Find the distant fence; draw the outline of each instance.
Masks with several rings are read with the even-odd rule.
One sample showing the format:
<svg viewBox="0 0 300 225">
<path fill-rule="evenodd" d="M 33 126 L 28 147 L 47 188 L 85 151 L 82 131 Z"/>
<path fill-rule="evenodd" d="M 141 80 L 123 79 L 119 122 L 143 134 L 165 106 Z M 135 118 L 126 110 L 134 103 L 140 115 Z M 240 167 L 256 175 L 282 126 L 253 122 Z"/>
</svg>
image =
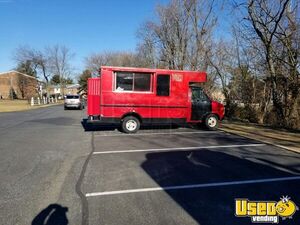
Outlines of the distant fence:
<svg viewBox="0 0 300 225">
<path fill-rule="evenodd" d="M 30 105 L 33 106 L 38 105 L 53 104 L 58 102 L 57 98 L 52 97 L 48 98 L 46 97 L 40 98 L 38 97 L 34 98 L 36 97 L 32 97 L 30 101 Z"/>
</svg>

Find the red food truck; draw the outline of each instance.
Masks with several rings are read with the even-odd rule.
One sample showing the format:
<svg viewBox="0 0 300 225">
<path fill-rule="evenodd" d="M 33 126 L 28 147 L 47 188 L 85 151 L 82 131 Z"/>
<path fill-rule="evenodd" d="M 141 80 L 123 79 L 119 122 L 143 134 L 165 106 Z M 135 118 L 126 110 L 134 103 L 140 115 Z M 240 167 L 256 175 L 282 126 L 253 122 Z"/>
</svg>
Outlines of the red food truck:
<svg viewBox="0 0 300 225">
<path fill-rule="evenodd" d="M 197 84 L 206 82 L 207 76 L 205 72 L 139 68 L 101 66 L 100 76 L 96 78 L 90 78 L 88 81 L 88 93 L 87 100 L 88 106 L 87 110 L 88 118 L 88 123 L 113 124 L 120 124 L 121 129 L 127 133 L 134 133 L 138 131 L 141 124 L 162 124 L 167 123 L 169 124 L 204 123 L 208 129 L 216 129 L 224 116 L 224 106 L 220 103 L 211 100 Z"/>
</svg>

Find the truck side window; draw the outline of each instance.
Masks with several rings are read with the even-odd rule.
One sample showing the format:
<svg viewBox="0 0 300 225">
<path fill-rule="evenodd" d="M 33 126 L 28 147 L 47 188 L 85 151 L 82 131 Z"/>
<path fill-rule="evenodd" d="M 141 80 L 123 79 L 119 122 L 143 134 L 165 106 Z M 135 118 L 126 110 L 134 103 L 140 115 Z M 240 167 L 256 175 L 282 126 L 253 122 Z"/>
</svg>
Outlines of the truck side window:
<svg viewBox="0 0 300 225">
<path fill-rule="evenodd" d="M 170 94 L 170 75 L 157 75 L 157 96 L 169 96 Z"/>
<path fill-rule="evenodd" d="M 151 79 L 151 74 L 147 73 L 134 73 L 134 91 L 150 91 Z"/>
<path fill-rule="evenodd" d="M 192 101 L 195 102 L 208 102 L 210 101 L 208 97 L 204 91 L 200 88 L 193 88 L 192 91 Z"/>
<path fill-rule="evenodd" d="M 200 92 L 200 100 L 204 102 L 209 102 L 210 100 L 204 91 L 201 89 Z"/>
<path fill-rule="evenodd" d="M 133 73 L 125 72 L 117 72 L 116 75 L 116 90 L 119 91 L 132 91 L 133 89 Z"/>
<path fill-rule="evenodd" d="M 150 92 L 151 90 L 151 80 L 152 74 L 150 73 L 142 73 L 122 72 L 116 72 L 115 75 L 116 79 L 115 90 L 119 92 L 126 91 L 146 92 Z"/>
</svg>

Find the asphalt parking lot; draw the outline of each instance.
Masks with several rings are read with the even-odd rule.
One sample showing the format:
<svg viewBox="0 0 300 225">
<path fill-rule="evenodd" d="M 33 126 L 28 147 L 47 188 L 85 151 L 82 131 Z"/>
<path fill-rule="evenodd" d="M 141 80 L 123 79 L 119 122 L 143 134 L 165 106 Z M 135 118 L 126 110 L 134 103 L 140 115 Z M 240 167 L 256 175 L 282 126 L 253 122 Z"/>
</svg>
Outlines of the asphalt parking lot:
<svg viewBox="0 0 300 225">
<path fill-rule="evenodd" d="M 288 195 L 299 207 L 300 203 L 300 155 L 269 145 L 219 131 L 213 131 L 197 130 L 189 128 L 180 128 L 178 129 L 152 129 L 140 130 L 137 134 L 127 135 L 113 130 L 101 129 L 92 132 L 93 149 L 86 163 L 82 185 L 82 189 L 87 201 L 87 208 L 84 213 L 90 224 L 232 224 L 252 224 L 250 218 L 235 218 L 235 198 L 244 198 L 261 201 L 266 200 L 279 201 L 280 197 Z M 279 222 L 283 224 L 299 224 L 300 215 L 298 211 L 292 218 Z"/>
<path fill-rule="evenodd" d="M 300 154 L 220 131 L 210 131 L 188 128 L 150 127 L 140 130 L 137 134 L 127 135 L 110 126 L 87 127 L 82 119 L 86 117 L 85 111 L 75 110 L 64 111 L 61 105 L 24 112 L 6 113 L 0 114 L 0 224 L 11 225 L 70 224 L 95 225 L 110 224 L 114 225 L 191 224 L 209 225 L 214 224 L 252 224 L 250 218 L 235 218 L 235 198 L 244 198 L 261 201 L 266 200 L 279 201 L 282 196 L 288 196 L 300 207 Z M 299 224 L 300 214 L 298 210 L 292 219 L 280 220 L 280 224 Z"/>
</svg>

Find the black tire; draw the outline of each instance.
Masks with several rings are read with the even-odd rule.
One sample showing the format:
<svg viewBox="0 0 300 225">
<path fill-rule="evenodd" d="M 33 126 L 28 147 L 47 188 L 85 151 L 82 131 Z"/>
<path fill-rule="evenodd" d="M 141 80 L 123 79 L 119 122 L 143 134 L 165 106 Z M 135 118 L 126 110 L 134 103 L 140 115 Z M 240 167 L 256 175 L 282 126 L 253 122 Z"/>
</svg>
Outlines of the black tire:
<svg viewBox="0 0 300 225">
<path fill-rule="evenodd" d="M 206 116 L 205 121 L 205 127 L 209 130 L 217 130 L 219 126 L 219 121 L 217 116 L 213 114 L 208 114 L 210 115 Z"/>
<path fill-rule="evenodd" d="M 121 125 L 122 129 L 123 132 L 128 133 L 135 133 L 139 130 L 140 126 L 140 120 L 133 116 L 128 116 L 126 117 L 122 120 L 122 121 Z"/>
<path fill-rule="evenodd" d="M 65 107 L 64 106 L 64 110 L 67 110 L 69 108 Z"/>
</svg>

